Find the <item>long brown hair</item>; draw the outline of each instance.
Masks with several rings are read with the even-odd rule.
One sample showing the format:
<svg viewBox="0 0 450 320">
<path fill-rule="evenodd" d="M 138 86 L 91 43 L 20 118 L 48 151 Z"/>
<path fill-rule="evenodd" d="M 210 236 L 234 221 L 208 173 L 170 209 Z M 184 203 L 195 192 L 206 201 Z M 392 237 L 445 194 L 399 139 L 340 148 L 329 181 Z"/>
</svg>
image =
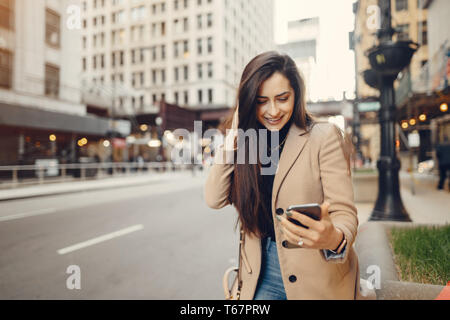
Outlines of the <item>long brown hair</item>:
<svg viewBox="0 0 450 320">
<path fill-rule="evenodd" d="M 295 63 L 289 56 L 274 51 L 270 51 L 261 54 L 252 59 L 244 69 L 240 82 L 237 95 L 237 104 L 239 108 L 239 128 L 244 130 L 253 129 L 257 130 L 256 101 L 258 90 L 263 82 L 272 76 L 275 72 L 279 72 L 288 79 L 295 94 L 294 109 L 291 118 L 292 123 L 308 131 L 314 122 L 312 117 L 306 110 L 305 85 Z M 245 232 L 261 237 L 268 234 L 272 219 L 271 208 L 265 208 L 260 195 L 260 188 L 261 178 L 259 173 L 261 165 L 258 158 L 258 164 L 238 164 L 235 160 L 229 199 L 238 211 L 239 216 L 235 226 L 239 221 Z M 221 127 L 222 131 L 231 127 L 232 119 L 236 107 L 234 107 Z M 248 138 L 244 144 L 245 151 L 250 150 Z"/>
</svg>

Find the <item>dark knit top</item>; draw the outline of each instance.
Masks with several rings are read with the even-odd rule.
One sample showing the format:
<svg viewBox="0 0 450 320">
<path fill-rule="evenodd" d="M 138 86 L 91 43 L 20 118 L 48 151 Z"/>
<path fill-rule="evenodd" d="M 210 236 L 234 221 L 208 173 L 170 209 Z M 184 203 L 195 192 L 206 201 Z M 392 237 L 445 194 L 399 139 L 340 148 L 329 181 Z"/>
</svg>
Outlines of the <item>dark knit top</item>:
<svg viewBox="0 0 450 320">
<path fill-rule="evenodd" d="M 262 205 L 264 208 L 260 207 L 260 212 L 259 215 L 269 220 L 268 222 L 271 227 L 267 231 L 264 237 L 270 236 L 273 241 L 275 241 L 275 236 L 273 220 L 271 212 L 271 207 L 272 191 L 274 180 L 275 174 L 266 174 L 262 175 L 260 171 L 260 194 L 262 201 Z M 285 139 L 288 133 L 292 122 L 292 117 L 282 128 L 279 132 L 279 143 L 285 142 L 278 148 L 275 146 L 271 146 L 271 140 L 272 132 L 269 130 L 267 130 L 267 156 L 270 157 L 272 152 L 278 152 L 279 154 L 278 160 L 280 159 L 282 151 L 286 142 Z M 257 129 L 264 129 L 266 128 L 257 121 Z M 267 164 L 262 164 L 262 167 L 270 167 L 270 162 Z M 275 163 L 274 165 L 275 169 L 279 163 Z M 266 210 L 267 208 L 267 212 L 265 214 L 262 210 Z M 274 150 L 270 151 L 272 147 Z"/>
</svg>

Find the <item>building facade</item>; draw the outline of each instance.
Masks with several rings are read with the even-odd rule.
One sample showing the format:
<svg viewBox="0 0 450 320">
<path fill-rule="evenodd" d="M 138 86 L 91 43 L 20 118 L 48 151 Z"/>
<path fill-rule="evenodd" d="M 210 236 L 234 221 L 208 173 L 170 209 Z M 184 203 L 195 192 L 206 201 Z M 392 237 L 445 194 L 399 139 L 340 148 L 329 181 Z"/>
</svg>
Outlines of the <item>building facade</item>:
<svg viewBox="0 0 450 320">
<path fill-rule="evenodd" d="M 379 43 L 376 34 L 381 19 L 377 0 L 359 0 L 354 4 L 355 22 L 355 29 L 352 35 L 352 44 L 355 52 L 356 90 L 359 111 L 361 112 L 361 150 L 365 158 L 370 159 L 374 162 L 378 158 L 380 147 L 380 138 L 377 112 L 379 108 L 378 98 L 379 91 L 369 86 L 363 78 L 363 72 L 371 68 L 366 52 Z M 408 93 L 402 89 L 402 83 L 406 83 L 409 78 L 420 78 L 424 67 L 428 62 L 429 58 L 428 43 L 428 28 L 427 9 L 421 5 L 423 0 L 391 0 L 392 27 L 397 31 L 392 41 L 409 40 L 419 44 L 419 49 L 415 52 L 410 65 L 407 69 L 400 73 L 399 77 L 395 83 L 397 106 L 401 111 L 402 107 L 406 114 L 408 109 L 402 97 Z"/>
<path fill-rule="evenodd" d="M 318 84 L 316 75 L 317 69 L 317 48 L 319 44 L 320 34 L 319 18 L 317 17 L 298 20 L 288 22 L 288 42 L 278 46 L 278 50 L 287 54 L 295 61 L 304 79 L 306 85 L 307 101 L 318 100 L 318 98 L 314 91 Z"/>
<path fill-rule="evenodd" d="M 0 165 L 21 164 L 33 164 L 40 159 L 57 159 L 68 162 L 76 162 L 79 156 L 98 153 L 97 144 L 90 143 L 106 135 L 111 126 L 110 120 L 91 115 L 83 103 L 80 77 L 82 69 L 80 58 L 81 54 L 81 29 L 67 22 L 74 18 L 81 3 L 76 0 L 1 0 L 0 5 L 0 141 L 2 148 L 0 155 Z M 76 142 L 84 138 L 86 143 L 81 146 Z"/>
<path fill-rule="evenodd" d="M 162 100 L 181 106 L 208 108 L 217 108 L 233 105 L 239 78 L 245 65 L 257 54 L 273 48 L 273 0 L 118 0 L 82 0 L 82 49 L 81 62 L 83 74 L 82 81 L 86 92 L 107 91 L 114 102 L 114 114 L 125 115 L 158 112 L 157 102 Z"/>
</svg>

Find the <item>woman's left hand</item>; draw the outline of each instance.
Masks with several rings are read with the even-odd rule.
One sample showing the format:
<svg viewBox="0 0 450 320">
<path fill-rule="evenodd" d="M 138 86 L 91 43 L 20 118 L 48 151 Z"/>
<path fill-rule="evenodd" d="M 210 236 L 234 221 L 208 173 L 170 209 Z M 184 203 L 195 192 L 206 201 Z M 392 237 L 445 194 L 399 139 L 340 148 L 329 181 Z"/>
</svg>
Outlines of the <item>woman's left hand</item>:
<svg viewBox="0 0 450 320">
<path fill-rule="evenodd" d="M 339 244 L 342 239 L 343 235 L 342 231 L 334 226 L 328 212 L 329 204 L 328 202 L 324 202 L 321 206 L 321 220 L 317 221 L 305 215 L 293 210 L 289 213 L 286 213 L 290 218 L 298 221 L 302 224 L 309 227 L 309 229 L 294 224 L 284 217 L 278 216 L 277 217 L 281 224 L 281 229 L 287 241 L 297 246 L 300 240 L 303 240 L 302 248 L 322 249 L 329 249 L 334 250 Z"/>
</svg>

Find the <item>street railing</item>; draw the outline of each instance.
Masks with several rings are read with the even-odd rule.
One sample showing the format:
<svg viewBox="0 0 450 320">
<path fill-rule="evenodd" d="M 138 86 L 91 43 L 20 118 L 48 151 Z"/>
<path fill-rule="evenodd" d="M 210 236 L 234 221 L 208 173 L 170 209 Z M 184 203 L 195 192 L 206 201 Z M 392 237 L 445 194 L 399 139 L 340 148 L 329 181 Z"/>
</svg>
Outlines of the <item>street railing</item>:
<svg viewBox="0 0 450 320">
<path fill-rule="evenodd" d="M 14 165 L 0 166 L 0 188 L 10 188 L 30 184 L 41 184 L 53 182 L 62 182 L 91 179 L 100 179 L 108 177 L 124 176 L 158 172 L 189 170 L 193 169 L 193 164 L 175 164 L 171 162 L 146 162 L 142 163 L 136 162 L 102 162 L 98 163 L 76 163 L 64 164 L 52 163 L 32 165 Z"/>
</svg>

